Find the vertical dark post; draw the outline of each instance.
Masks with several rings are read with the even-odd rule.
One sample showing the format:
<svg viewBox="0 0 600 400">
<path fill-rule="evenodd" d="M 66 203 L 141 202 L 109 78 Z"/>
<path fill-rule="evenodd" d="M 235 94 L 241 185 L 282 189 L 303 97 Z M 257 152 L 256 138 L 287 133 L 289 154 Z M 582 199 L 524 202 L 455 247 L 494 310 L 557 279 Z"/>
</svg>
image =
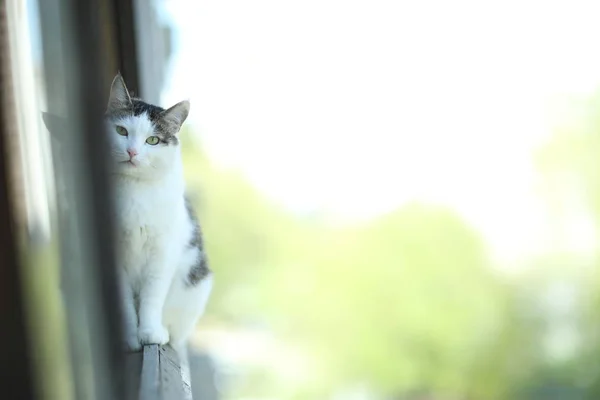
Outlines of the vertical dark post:
<svg viewBox="0 0 600 400">
<path fill-rule="evenodd" d="M 74 50 L 79 78 L 74 98 L 85 106 L 79 107 L 82 139 L 81 149 L 87 157 L 89 185 L 85 188 L 89 191 L 86 197 L 91 203 L 89 207 L 89 222 L 94 231 L 90 237 L 93 241 L 91 258 L 95 259 L 93 275 L 98 279 L 100 299 L 100 318 L 104 318 L 103 322 L 105 343 L 107 375 L 104 380 L 113 390 L 102 390 L 103 395 L 109 394 L 116 399 L 124 398 L 123 366 L 125 362 L 121 347 L 121 316 L 114 255 L 113 237 L 111 188 L 105 168 L 107 149 L 106 139 L 102 117 L 106 106 L 106 95 L 111 79 L 106 73 L 105 62 L 109 56 L 105 51 L 110 47 L 101 41 L 108 36 L 102 34 L 113 26 L 105 26 L 98 10 L 104 5 L 105 0 L 70 0 L 70 6 L 72 13 L 74 32 Z"/>
<path fill-rule="evenodd" d="M 127 84 L 128 89 L 138 95 L 140 92 L 140 80 L 138 66 L 137 44 L 136 39 L 135 6 L 133 0 L 112 0 L 114 18 L 115 22 L 115 34 L 117 46 L 116 47 L 118 58 L 118 63 L 120 71 Z"/>
<path fill-rule="evenodd" d="M 43 36 L 45 82 L 47 86 L 48 111 L 63 116 L 69 121 L 61 132 L 53 132 L 54 139 L 60 142 L 61 153 L 55 168 L 66 188 L 59 201 L 68 207 L 68 218 L 62 218 L 61 235 L 63 270 L 66 274 L 64 289 L 71 342 L 72 363 L 78 378 L 75 384 L 78 398 L 121 399 L 125 398 L 124 356 L 121 346 L 121 319 L 119 295 L 117 288 L 113 238 L 111 186 L 105 168 L 107 147 L 103 118 L 112 71 L 118 57 L 114 52 L 118 45 L 114 43 L 115 25 L 111 18 L 112 0 L 38 0 Z"/>
</svg>

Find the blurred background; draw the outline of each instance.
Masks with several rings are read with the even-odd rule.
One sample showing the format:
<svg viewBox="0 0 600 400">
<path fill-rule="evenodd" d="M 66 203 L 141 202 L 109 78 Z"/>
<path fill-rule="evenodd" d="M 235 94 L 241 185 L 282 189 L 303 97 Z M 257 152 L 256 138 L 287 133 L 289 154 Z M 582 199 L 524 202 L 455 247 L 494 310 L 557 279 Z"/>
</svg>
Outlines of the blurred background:
<svg viewBox="0 0 600 400">
<path fill-rule="evenodd" d="M 509 399 L 600 399 L 600 282 L 598 278 L 600 206 L 600 60 L 598 49 L 600 4 L 594 1 L 523 1 L 263 0 L 137 0 L 138 62 L 145 99 L 166 107 L 189 97 L 192 106 L 182 146 L 189 190 L 200 215 L 216 284 L 209 306 L 192 340 L 192 382 L 197 399 L 468 400 Z M 32 83 L 43 93 L 38 1 L 25 1 Z M 46 208 L 31 202 L 43 222 Z M 40 94 L 37 105 L 43 110 L 47 100 Z"/>
</svg>

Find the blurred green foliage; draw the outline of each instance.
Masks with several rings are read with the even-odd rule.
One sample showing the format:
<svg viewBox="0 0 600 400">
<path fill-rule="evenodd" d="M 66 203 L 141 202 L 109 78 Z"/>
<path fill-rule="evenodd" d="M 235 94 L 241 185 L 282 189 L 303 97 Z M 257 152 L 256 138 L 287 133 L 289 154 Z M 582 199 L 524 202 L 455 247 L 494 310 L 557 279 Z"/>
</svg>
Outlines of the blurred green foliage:
<svg viewBox="0 0 600 400">
<path fill-rule="evenodd" d="M 593 231 L 593 242 L 589 254 L 581 255 L 570 252 L 552 256 L 554 260 L 559 259 L 564 267 L 562 277 L 563 281 L 569 281 L 576 290 L 578 300 L 570 315 L 577 332 L 577 346 L 573 356 L 562 362 L 541 368 L 536 373 L 538 379 L 550 381 L 553 385 L 573 388 L 560 398 L 589 399 L 600 399 L 600 364 L 598 360 L 600 356 L 600 282 L 598 274 L 600 263 L 599 243 L 600 219 L 600 91 L 590 98 L 571 100 L 568 118 L 564 119 L 552 139 L 539 155 L 539 163 L 545 178 L 544 185 L 545 194 L 558 222 L 557 230 L 566 225 L 569 216 L 578 212 L 582 213 Z"/>
<path fill-rule="evenodd" d="M 199 148 L 188 143 L 184 151 L 187 179 L 201 217 L 211 264 L 218 275 L 207 318 L 235 329 L 261 324 L 274 334 L 274 339 L 300 348 L 311 362 L 308 371 L 284 383 L 273 373 L 279 366 L 248 372 L 249 379 L 232 396 L 297 399 L 329 398 L 346 388 L 363 384 L 376 399 L 600 399 L 598 382 L 600 347 L 598 323 L 600 311 L 594 260 L 586 274 L 574 273 L 570 265 L 582 262 L 576 255 L 552 251 L 535 260 L 517 277 L 498 273 L 479 234 L 451 210 L 414 203 L 361 225 L 334 227 L 321 220 L 296 217 L 264 198 L 239 173 L 216 168 Z M 586 202 L 590 217 L 600 224 L 600 104 L 600 95 L 573 125 L 560 132 L 540 154 L 539 163 L 547 202 L 560 221 L 560 199 L 569 195 L 574 181 Z M 554 359 L 545 345 L 556 324 L 552 309 L 544 306 L 544 298 L 557 283 L 572 285 L 580 301 L 570 313 L 577 333 L 575 350 L 563 359 Z"/>
</svg>

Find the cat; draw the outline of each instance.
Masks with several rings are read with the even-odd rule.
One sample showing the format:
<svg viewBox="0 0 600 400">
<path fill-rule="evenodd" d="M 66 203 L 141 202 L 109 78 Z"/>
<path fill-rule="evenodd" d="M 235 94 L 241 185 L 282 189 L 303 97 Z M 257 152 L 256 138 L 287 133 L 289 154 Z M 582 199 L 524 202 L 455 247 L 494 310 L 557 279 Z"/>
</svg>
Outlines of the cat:
<svg viewBox="0 0 600 400">
<path fill-rule="evenodd" d="M 124 346 L 129 350 L 138 350 L 145 344 L 169 344 L 181 354 L 198 320 L 204 312 L 213 285 L 213 274 L 208 266 L 199 223 L 185 194 L 182 161 L 178 134 L 189 113 L 190 103 L 184 100 L 166 110 L 131 96 L 121 75 L 117 74 L 112 82 L 105 120 L 109 146 L 109 174 L 114 186 L 117 231 L 116 238 L 118 273 L 125 320 Z"/>
<path fill-rule="evenodd" d="M 186 343 L 205 308 L 212 289 L 213 275 L 208 266 L 200 226 L 189 201 L 185 196 L 182 164 L 178 134 L 189 113 L 190 102 L 183 101 L 166 110 L 131 96 L 121 75 L 117 74 L 112 83 L 105 118 L 105 125 L 109 146 L 108 170 L 113 188 L 115 212 L 117 262 L 120 292 L 125 320 L 123 344 L 126 350 L 137 351 L 145 344 L 170 344 L 177 352 L 183 365 L 187 361 Z M 43 121 L 54 138 L 61 139 L 68 120 L 53 114 L 43 112 Z"/>
</svg>

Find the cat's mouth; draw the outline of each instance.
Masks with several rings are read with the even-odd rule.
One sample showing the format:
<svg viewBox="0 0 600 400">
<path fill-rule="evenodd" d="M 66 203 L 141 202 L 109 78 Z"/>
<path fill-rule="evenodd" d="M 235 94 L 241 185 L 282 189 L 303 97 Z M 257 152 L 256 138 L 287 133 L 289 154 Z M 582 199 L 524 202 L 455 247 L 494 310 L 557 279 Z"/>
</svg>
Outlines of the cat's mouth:
<svg viewBox="0 0 600 400">
<path fill-rule="evenodd" d="M 123 161 L 119 163 L 123 164 L 133 167 L 137 167 L 137 163 L 136 165 L 132 160 L 126 160 L 128 161 Z"/>
</svg>

